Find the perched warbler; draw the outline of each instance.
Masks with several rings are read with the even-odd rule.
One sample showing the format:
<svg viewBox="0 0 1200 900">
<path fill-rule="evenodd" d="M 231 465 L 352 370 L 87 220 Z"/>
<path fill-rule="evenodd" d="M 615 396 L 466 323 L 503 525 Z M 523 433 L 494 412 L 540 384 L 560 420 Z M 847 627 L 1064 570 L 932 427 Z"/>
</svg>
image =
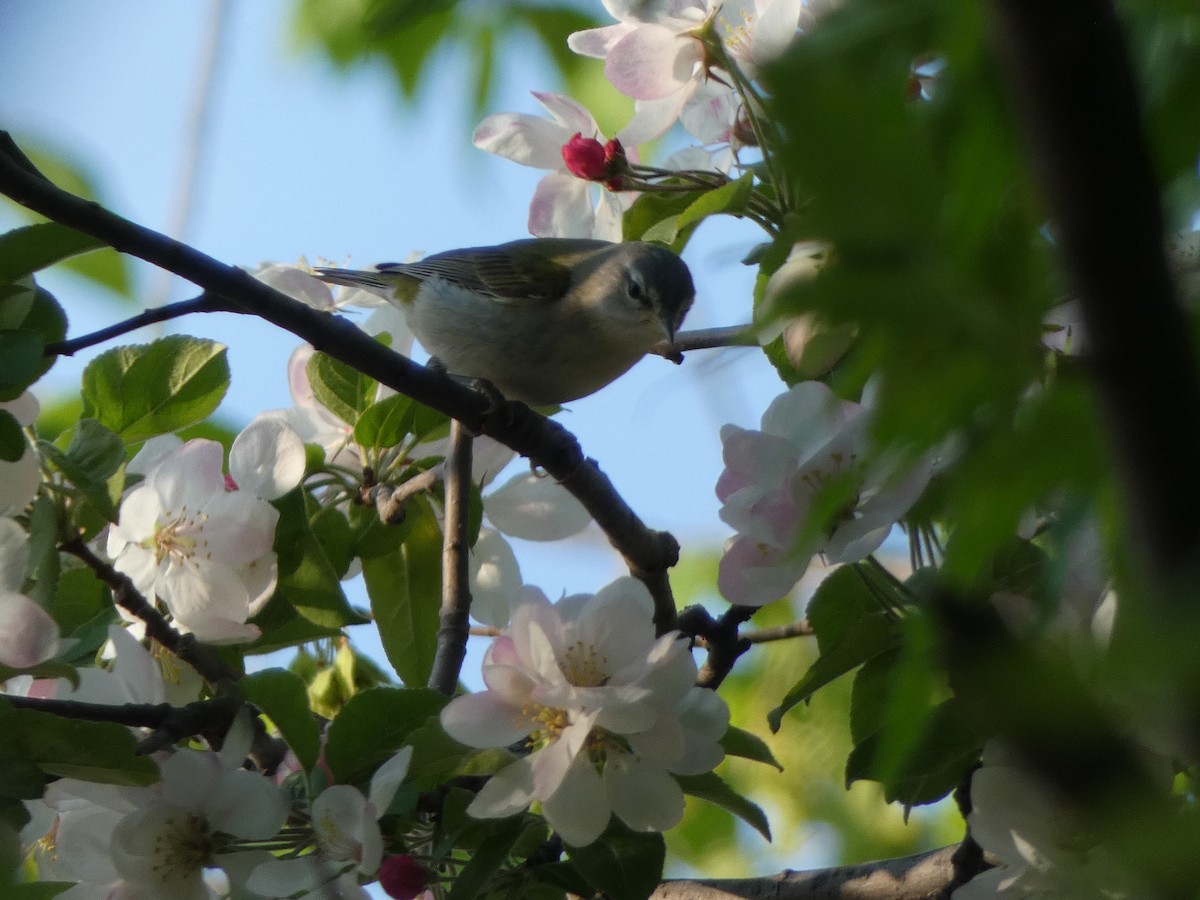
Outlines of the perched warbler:
<svg viewBox="0 0 1200 900">
<path fill-rule="evenodd" d="M 673 344 L 675 334 L 694 299 L 694 286 L 688 269 L 680 258 L 664 247 L 646 243 L 617 243 L 579 239 L 536 238 L 492 246 L 447 251 L 410 263 L 385 263 L 367 271 L 318 267 L 316 274 L 328 282 L 359 287 L 384 297 L 404 311 L 409 328 L 429 353 L 451 374 L 487 380 L 507 398 L 538 406 L 563 403 L 591 394 L 620 376 L 658 343 Z"/>
</svg>

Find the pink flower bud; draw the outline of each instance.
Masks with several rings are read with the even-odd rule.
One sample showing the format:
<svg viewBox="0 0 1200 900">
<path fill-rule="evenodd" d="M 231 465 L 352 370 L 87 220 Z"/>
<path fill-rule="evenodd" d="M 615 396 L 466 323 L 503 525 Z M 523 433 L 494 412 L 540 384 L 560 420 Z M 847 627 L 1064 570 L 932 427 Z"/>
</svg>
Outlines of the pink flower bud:
<svg viewBox="0 0 1200 900">
<path fill-rule="evenodd" d="M 388 896 L 397 900 L 413 900 L 426 886 L 431 880 L 429 873 L 415 862 L 410 855 L 392 855 L 383 860 L 379 872 L 379 883 Z"/>
<path fill-rule="evenodd" d="M 225 491 L 231 492 L 239 490 L 239 486 L 230 474 L 224 474 Z"/>
<path fill-rule="evenodd" d="M 604 146 L 594 138 L 584 138 L 581 133 L 576 133 L 562 148 L 562 157 L 569 172 L 579 178 L 590 181 L 604 180 L 607 176 L 606 151 Z"/>
</svg>

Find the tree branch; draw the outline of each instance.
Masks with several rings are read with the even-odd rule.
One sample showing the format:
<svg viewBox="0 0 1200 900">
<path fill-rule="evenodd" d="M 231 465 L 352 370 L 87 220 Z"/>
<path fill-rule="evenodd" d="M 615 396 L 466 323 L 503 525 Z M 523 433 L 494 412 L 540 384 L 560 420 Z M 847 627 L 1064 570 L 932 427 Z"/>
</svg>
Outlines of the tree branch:
<svg viewBox="0 0 1200 900">
<path fill-rule="evenodd" d="M 663 882 L 651 896 L 651 900 L 944 900 L 944 892 L 954 877 L 952 857 L 957 848 L 952 846 L 909 857 L 805 872 L 785 871 L 773 876 L 741 879 L 675 880 Z"/>
<path fill-rule="evenodd" d="M 220 296 L 205 293 L 195 298 L 146 310 L 123 321 L 83 336 L 47 345 L 44 351 L 45 356 L 70 356 L 78 351 L 107 341 L 143 327 L 194 313 L 221 312 L 245 312 Z"/>
<path fill-rule="evenodd" d="M 460 422 L 454 421 L 451 426 L 450 452 L 445 465 L 445 505 L 442 565 L 442 600 L 436 650 L 428 685 L 449 697 L 456 690 L 469 634 L 469 611 L 471 600 L 469 585 L 469 535 L 471 490 L 472 436 Z"/>
<path fill-rule="evenodd" d="M 222 263 L 190 247 L 113 214 L 96 203 L 76 197 L 30 171 L 23 155 L 6 132 L 0 132 L 0 191 L 27 208 L 98 239 L 118 250 L 167 269 L 208 291 L 228 299 L 241 310 L 272 322 L 370 377 L 464 423 L 472 432 L 487 434 L 534 462 L 566 487 L 584 505 L 636 577 L 645 582 L 655 600 L 655 620 L 660 632 L 671 629 L 676 611 L 666 570 L 678 562 L 679 545 L 670 534 L 649 529 L 623 500 L 593 460 L 585 459 L 577 440 L 559 424 L 534 413 L 523 404 L 489 398 L 382 346 L 345 319 L 314 310 L 268 287 L 243 270 Z"/>
<path fill-rule="evenodd" d="M 992 0 L 994 46 L 1019 106 L 1034 167 L 1046 196 L 1063 260 L 1080 298 L 1089 344 L 1089 369 L 1098 390 L 1119 465 L 1129 515 L 1125 533 L 1142 557 L 1142 576 L 1168 586 L 1195 563 L 1200 540 L 1200 475 L 1194 463 L 1200 456 L 1200 381 L 1188 323 L 1176 298 L 1165 254 L 1159 187 L 1142 133 L 1136 83 L 1115 11 L 1109 0 Z M 1190 593 L 1180 602 L 1195 603 Z"/>
<path fill-rule="evenodd" d="M 191 635 L 184 635 L 174 629 L 136 588 L 130 579 L 94 554 L 79 537 L 63 543 L 62 550 L 83 561 L 111 591 L 115 603 L 145 624 L 146 634 L 192 667 L 209 683 L 215 685 L 233 684 L 237 676 L 223 661 Z"/>
</svg>

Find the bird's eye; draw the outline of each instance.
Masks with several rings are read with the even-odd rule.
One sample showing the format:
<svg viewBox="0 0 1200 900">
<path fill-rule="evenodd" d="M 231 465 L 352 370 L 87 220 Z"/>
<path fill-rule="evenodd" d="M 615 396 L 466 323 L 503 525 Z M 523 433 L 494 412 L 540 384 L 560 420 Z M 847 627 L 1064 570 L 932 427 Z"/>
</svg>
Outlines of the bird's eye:
<svg viewBox="0 0 1200 900">
<path fill-rule="evenodd" d="M 640 279 L 634 273 L 630 272 L 627 279 L 627 293 L 629 298 L 637 303 L 641 306 L 647 308 L 651 306 L 650 300 Z"/>
</svg>

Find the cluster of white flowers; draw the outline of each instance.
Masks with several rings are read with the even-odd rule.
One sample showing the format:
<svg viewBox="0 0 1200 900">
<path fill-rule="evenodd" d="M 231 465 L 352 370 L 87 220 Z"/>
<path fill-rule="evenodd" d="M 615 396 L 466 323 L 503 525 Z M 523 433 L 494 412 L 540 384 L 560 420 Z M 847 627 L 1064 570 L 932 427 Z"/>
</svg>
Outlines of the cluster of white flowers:
<svg viewBox="0 0 1200 900">
<path fill-rule="evenodd" d="M 852 563 L 877 550 L 895 523 L 921 495 L 933 470 L 928 461 L 900 473 L 883 463 L 866 464 L 868 413 L 866 406 L 840 399 L 821 382 L 802 382 L 774 400 L 763 415 L 761 431 L 725 425 L 721 432 L 726 467 L 715 486 L 721 503 L 720 518 L 739 532 L 726 549 L 719 566 L 718 585 L 724 597 L 740 605 L 759 606 L 785 596 L 807 570 L 814 554 L 820 553 L 830 563 Z M 851 495 L 838 517 L 824 529 L 814 515 L 814 502 L 828 485 Z"/>
<path fill-rule="evenodd" d="M 150 440 L 127 466 L 127 473 L 144 475 L 144 480 L 129 492 L 121 504 L 118 522 L 108 530 L 107 551 L 117 569 L 129 576 L 142 595 L 160 600 L 169 610 L 176 626 L 208 642 L 252 641 L 259 631 L 246 621 L 270 599 L 276 585 L 277 563 L 273 548 L 278 513 L 268 501 L 282 496 L 300 483 L 306 465 L 302 440 L 291 428 L 269 419 L 257 419 L 236 438 L 230 450 L 228 477 L 223 473 L 223 448 L 216 441 L 196 439 L 185 442 L 172 434 Z"/>
<path fill-rule="evenodd" d="M 686 642 L 675 632 L 655 639 L 651 597 L 642 583 L 623 577 L 593 595 L 567 596 L 553 605 L 537 589 L 527 589 L 513 613 L 512 624 L 489 648 L 482 668 L 486 690 L 456 698 L 442 712 L 442 725 L 451 736 L 473 747 L 503 747 L 523 741 L 529 751 L 493 776 L 467 810 L 478 817 L 509 817 L 538 802 L 547 821 L 570 845 L 583 846 L 600 836 L 614 813 L 634 831 L 663 831 L 678 823 L 683 814 L 684 794 L 674 776 L 709 772 L 724 756 L 719 741 L 728 727 L 729 711 L 717 693 L 694 686 L 697 671 Z"/>
</svg>

